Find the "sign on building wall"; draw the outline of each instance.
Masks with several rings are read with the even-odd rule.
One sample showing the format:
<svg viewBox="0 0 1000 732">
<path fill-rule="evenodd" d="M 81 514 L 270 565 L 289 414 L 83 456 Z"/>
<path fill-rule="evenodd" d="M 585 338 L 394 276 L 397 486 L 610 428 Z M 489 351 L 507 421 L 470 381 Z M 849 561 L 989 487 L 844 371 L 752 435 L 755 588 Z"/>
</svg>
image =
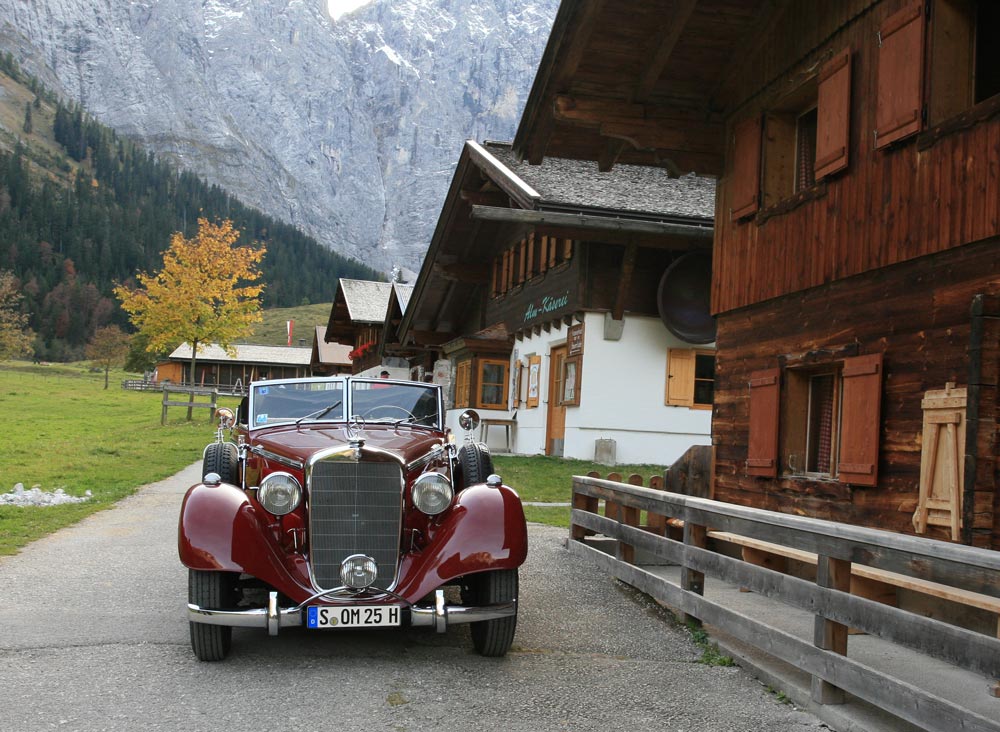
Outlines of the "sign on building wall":
<svg viewBox="0 0 1000 732">
<path fill-rule="evenodd" d="M 584 351 L 584 323 L 578 323 L 568 328 L 567 335 L 568 357 L 578 356 L 582 356 Z"/>
</svg>

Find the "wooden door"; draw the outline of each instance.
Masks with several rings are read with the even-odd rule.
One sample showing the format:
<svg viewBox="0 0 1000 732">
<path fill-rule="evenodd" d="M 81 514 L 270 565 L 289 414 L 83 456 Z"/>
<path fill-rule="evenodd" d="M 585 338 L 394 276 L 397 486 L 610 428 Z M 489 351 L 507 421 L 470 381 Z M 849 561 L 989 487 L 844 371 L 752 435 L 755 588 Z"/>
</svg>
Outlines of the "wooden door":
<svg viewBox="0 0 1000 732">
<path fill-rule="evenodd" d="M 563 456 L 564 452 L 565 422 L 566 407 L 561 404 L 561 400 L 563 389 L 564 365 L 567 354 L 567 346 L 561 346 L 552 349 L 550 353 L 550 363 L 546 441 L 546 455 Z"/>
</svg>

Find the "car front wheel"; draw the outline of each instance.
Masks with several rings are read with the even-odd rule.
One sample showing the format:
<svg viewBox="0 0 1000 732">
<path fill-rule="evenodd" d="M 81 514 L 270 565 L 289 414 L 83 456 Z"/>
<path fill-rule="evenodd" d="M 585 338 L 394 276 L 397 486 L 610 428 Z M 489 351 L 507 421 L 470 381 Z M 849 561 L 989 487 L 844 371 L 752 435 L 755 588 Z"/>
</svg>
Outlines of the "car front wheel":
<svg viewBox="0 0 1000 732">
<path fill-rule="evenodd" d="M 189 602 L 205 609 L 226 609 L 235 605 L 236 575 L 232 573 L 189 569 Z M 211 625 L 194 622 L 189 622 L 192 648 L 197 658 L 202 661 L 219 661 L 224 659 L 230 651 L 232 628 L 228 626 Z"/>
<path fill-rule="evenodd" d="M 516 602 L 518 597 L 518 569 L 496 570 L 467 576 L 463 589 L 463 602 L 468 605 L 482 606 L 508 602 Z M 508 617 L 471 623 L 470 630 L 474 648 L 480 655 L 490 657 L 501 657 L 506 655 L 512 644 L 516 628 L 517 614 Z"/>
</svg>

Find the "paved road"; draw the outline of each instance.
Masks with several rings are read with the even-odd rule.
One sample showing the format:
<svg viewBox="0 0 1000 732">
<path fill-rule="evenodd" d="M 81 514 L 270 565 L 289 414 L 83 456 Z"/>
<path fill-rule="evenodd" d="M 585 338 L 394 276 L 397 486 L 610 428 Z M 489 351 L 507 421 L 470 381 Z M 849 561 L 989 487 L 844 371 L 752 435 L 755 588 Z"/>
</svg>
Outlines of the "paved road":
<svg viewBox="0 0 1000 732">
<path fill-rule="evenodd" d="M 235 630 L 233 655 L 222 664 L 199 664 L 190 651 L 185 617 L 186 573 L 175 558 L 176 513 L 185 488 L 198 478 L 198 464 L 170 479 L 147 487 L 115 508 L 33 544 L 17 556 L 0 559 L 0 731 L 11 732 L 42 730 L 159 730 L 182 731 L 252 729 L 311 730 L 550 730 L 789 731 L 823 730 L 816 718 L 780 703 L 740 669 L 698 665 L 699 650 L 647 600 L 566 554 L 563 530 L 532 525 L 529 560 L 522 572 L 521 614 L 514 648 L 506 659 L 483 659 L 473 654 L 464 627 L 440 636 L 426 629 L 338 633 L 290 629 L 277 638 L 253 630 Z"/>
</svg>

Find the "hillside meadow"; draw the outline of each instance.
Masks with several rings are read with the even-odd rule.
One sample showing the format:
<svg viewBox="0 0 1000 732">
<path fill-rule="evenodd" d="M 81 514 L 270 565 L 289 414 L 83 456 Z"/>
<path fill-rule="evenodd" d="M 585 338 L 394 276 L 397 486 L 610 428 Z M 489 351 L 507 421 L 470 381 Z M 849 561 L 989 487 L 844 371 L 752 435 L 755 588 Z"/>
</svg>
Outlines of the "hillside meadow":
<svg viewBox="0 0 1000 732">
<path fill-rule="evenodd" d="M 27 491 L 36 485 L 48 493 L 61 488 L 68 494 L 81 497 L 90 489 L 93 498 L 84 503 L 40 507 L 0 506 L 0 554 L 12 554 L 28 543 L 101 510 L 107 509 L 145 484 L 160 480 L 201 459 L 202 449 L 214 436 L 214 426 L 208 422 L 206 409 L 195 410 L 193 421 L 186 421 L 186 409 L 171 407 L 165 427 L 160 425 L 161 395 L 157 392 L 133 392 L 120 389 L 120 380 L 135 376 L 112 372 L 110 389 L 103 390 L 103 373 L 92 371 L 84 364 L 34 364 L 23 362 L 0 362 L 0 409 L 5 416 L 6 431 L 0 456 L 0 493 L 10 492 L 15 484 L 22 483 Z M 583 461 L 546 457 L 495 456 L 495 470 L 528 502 L 569 504 L 572 475 L 597 470 L 606 475 L 611 469 Z M 568 527 L 569 506 L 525 506 L 527 520 Z M 614 469 L 624 475 L 637 472 L 645 477 L 662 473 L 662 466 L 618 466 Z M 224 397 L 221 404 L 235 407 L 237 399 Z"/>
</svg>

